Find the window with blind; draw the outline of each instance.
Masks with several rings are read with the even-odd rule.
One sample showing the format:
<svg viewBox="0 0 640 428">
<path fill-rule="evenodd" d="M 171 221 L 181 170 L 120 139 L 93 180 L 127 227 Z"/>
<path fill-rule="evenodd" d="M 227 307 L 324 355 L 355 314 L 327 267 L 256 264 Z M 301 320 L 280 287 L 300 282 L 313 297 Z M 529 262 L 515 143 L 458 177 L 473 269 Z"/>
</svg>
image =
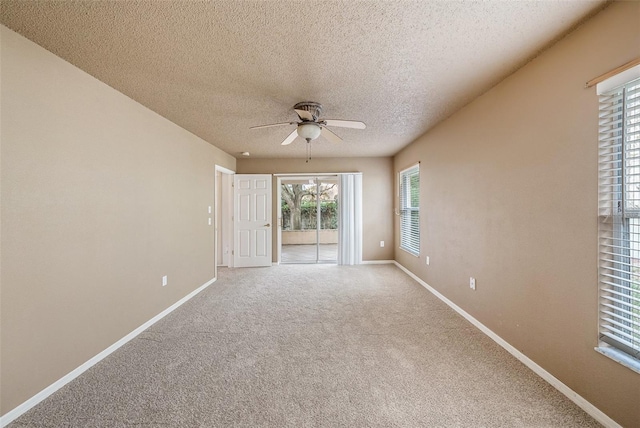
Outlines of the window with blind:
<svg viewBox="0 0 640 428">
<path fill-rule="evenodd" d="M 599 309 L 599 332 L 601 347 L 597 349 L 607 355 L 607 348 L 623 352 L 613 356 L 625 361 L 631 357 L 630 367 L 640 369 L 640 79 L 636 79 L 624 85 L 600 95 L 599 122 Z"/>
<path fill-rule="evenodd" d="M 400 172 L 399 177 L 399 196 L 400 234 L 400 248 L 407 251 L 412 254 L 418 256 L 420 248 L 419 206 L 419 164 Z"/>
</svg>

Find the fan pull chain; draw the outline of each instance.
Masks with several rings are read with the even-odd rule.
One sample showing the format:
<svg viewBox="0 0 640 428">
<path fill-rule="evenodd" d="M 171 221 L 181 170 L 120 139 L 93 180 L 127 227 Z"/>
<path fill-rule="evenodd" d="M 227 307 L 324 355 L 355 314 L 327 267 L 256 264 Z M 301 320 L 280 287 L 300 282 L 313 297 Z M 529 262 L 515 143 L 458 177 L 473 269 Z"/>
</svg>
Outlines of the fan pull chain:
<svg viewBox="0 0 640 428">
<path fill-rule="evenodd" d="M 307 140 L 307 158 L 306 163 L 309 163 L 310 159 L 310 140 Z"/>
</svg>

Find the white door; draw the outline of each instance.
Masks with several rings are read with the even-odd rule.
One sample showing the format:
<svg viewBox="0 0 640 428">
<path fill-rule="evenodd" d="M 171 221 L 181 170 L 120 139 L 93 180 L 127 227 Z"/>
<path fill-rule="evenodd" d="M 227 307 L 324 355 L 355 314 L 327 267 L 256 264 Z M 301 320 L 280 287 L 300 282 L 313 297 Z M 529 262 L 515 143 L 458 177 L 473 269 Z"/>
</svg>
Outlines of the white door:
<svg viewBox="0 0 640 428">
<path fill-rule="evenodd" d="M 271 175 L 265 174 L 235 174 L 234 179 L 234 267 L 243 267 L 272 266 L 272 231 L 271 227 L 272 209 L 271 201 L 272 181 Z"/>
</svg>

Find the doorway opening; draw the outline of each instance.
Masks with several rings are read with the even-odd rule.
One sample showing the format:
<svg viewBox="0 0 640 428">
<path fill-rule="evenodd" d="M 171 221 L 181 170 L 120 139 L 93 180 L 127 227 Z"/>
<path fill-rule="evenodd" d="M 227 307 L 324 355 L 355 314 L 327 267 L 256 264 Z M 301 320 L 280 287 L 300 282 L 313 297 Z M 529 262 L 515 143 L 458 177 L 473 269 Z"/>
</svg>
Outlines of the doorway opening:
<svg viewBox="0 0 640 428">
<path fill-rule="evenodd" d="M 280 263 L 337 263 L 338 257 L 338 223 L 339 179 L 337 175 L 328 175 L 324 176 L 306 176 L 284 177 L 279 178 L 279 199 L 280 259 Z"/>
<path fill-rule="evenodd" d="M 215 273 L 217 278 L 217 267 L 233 267 L 232 251 L 233 249 L 233 225 L 232 221 L 233 203 L 233 187 L 232 187 L 234 172 L 218 165 L 215 165 L 215 191 L 214 229 L 215 252 L 216 256 L 215 265 Z"/>
</svg>

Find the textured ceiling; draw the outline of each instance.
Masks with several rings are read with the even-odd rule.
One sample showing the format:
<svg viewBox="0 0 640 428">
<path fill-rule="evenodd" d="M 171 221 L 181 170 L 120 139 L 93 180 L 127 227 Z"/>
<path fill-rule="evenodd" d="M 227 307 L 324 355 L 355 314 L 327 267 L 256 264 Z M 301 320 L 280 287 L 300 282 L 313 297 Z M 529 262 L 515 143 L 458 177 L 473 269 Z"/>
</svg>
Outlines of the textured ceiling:
<svg viewBox="0 0 640 428">
<path fill-rule="evenodd" d="M 305 157 L 305 141 L 299 138 L 287 147 L 279 144 L 293 129 L 293 125 L 250 131 L 251 126 L 298 119 L 291 107 L 299 101 L 315 101 L 324 104 L 323 118 L 361 120 L 367 124 L 367 130 L 332 128 L 344 141 L 338 145 L 320 138 L 311 143 L 313 157 L 390 156 L 528 61 L 541 50 L 605 4 L 599 1 L 280 1 L 1 1 L 0 22 L 205 140 L 237 157 L 246 150 L 254 157 Z"/>
</svg>

